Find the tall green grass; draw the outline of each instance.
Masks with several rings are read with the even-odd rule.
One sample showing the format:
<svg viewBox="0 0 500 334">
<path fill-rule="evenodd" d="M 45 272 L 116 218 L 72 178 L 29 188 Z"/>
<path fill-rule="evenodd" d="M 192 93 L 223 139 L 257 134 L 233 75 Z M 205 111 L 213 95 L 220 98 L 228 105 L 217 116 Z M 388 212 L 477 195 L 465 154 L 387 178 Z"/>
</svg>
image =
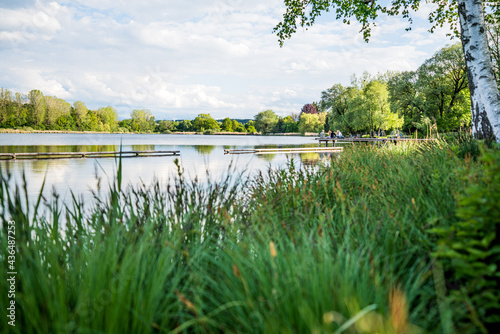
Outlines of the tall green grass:
<svg viewBox="0 0 500 334">
<path fill-rule="evenodd" d="M 72 203 L 64 205 L 57 197 L 47 201 L 42 198 L 28 210 L 23 208 L 27 186 L 9 187 L 8 174 L 2 174 L 0 198 L 2 204 L 1 261 L 6 264 L 6 224 L 10 219 L 16 221 L 17 260 L 16 328 L 10 327 L 2 318 L 0 331 L 16 333 L 198 333 L 229 332 L 274 333 L 278 332 L 393 333 L 452 332 L 456 330 L 453 305 L 443 300 L 443 284 L 435 280 L 445 276 L 444 289 L 449 288 L 451 279 L 431 255 L 440 237 L 430 229 L 447 228 L 456 223 L 457 195 L 464 194 L 468 183 L 458 175 L 458 168 L 480 168 L 480 162 L 459 157 L 451 144 L 439 142 L 434 144 L 347 148 L 327 165 L 314 168 L 298 167 L 293 161 L 283 170 L 271 170 L 254 177 L 230 176 L 217 181 L 202 182 L 185 178 L 181 166 L 175 182 L 165 187 L 159 184 L 122 187 L 120 167 L 115 181 L 106 192 L 96 192 L 93 203 L 84 203 L 75 196 Z M 0 272 L 0 310 L 8 308 L 6 270 Z"/>
</svg>

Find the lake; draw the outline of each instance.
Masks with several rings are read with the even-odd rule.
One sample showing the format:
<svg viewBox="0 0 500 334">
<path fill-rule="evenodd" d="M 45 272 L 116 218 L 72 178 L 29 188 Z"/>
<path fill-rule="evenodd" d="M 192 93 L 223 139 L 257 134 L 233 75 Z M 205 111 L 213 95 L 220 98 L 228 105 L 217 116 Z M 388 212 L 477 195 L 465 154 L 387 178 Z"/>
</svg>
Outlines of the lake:
<svg viewBox="0 0 500 334">
<path fill-rule="evenodd" d="M 300 164 L 311 165 L 321 159 L 328 159 L 329 153 L 275 154 L 256 155 L 252 154 L 234 155 L 224 155 L 224 149 L 243 148 L 308 147 L 317 147 L 317 143 L 312 137 L 290 136 L 201 135 L 151 134 L 52 134 L 46 133 L 20 134 L 0 133 L 0 152 L 64 152 L 119 151 L 121 145 L 123 151 L 138 150 L 180 150 L 180 156 L 175 156 L 126 158 L 122 159 L 123 169 L 123 183 L 135 185 L 139 182 L 150 183 L 156 179 L 161 183 L 167 182 L 172 176 L 177 174 L 177 168 L 174 162 L 177 158 L 185 171 L 186 177 L 190 179 L 197 177 L 201 180 L 207 180 L 207 170 L 211 179 L 216 180 L 227 174 L 229 165 L 233 164 L 235 173 L 255 173 L 266 170 L 270 167 L 280 168 L 286 165 L 292 158 Z M 37 196 L 45 178 L 45 195 L 49 195 L 53 188 L 63 198 L 70 199 L 70 191 L 85 198 L 90 198 L 91 190 L 97 189 L 97 177 L 105 187 L 111 182 L 116 173 L 117 163 L 116 158 L 76 159 L 14 160 L 0 160 L 0 167 L 4 176 L 8 170 L 12 175 L 12 183 L 21 184 L 22 174 L 26 175 L 29 196 L 33 198 Z"/>
</svg>

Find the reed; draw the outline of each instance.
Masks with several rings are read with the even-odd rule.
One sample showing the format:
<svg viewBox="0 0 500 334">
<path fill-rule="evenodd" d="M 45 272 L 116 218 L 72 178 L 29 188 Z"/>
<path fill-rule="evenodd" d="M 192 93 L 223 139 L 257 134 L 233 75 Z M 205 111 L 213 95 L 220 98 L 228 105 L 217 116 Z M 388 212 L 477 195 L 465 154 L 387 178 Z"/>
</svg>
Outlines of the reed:
<svg viewBox="0 0 500 334">
<path fill-rule="evenodd" d="M 186 179 L 179 165 L 176 180 L 165 187 L 159 184 L 127 186 L 121 185 L 121 164 L 114 182 L 107 191 L 97 191 L 91 204 L 83 202 L 75 195 L 71 204 L 63 204 L 56 195 L 27 205 L 26 184 L 12 187 L 8 174 L 3 172 L 0 186 L 2 263 L 7 260 L 7 221 L 16 221 L 17 265 L 16 328 L 1 320 L 1 333 L 167 333 L 272 332 L 399 333 L 446 332 L 444 316 L 434 285 L 432 252 L 436 249 L 438 237 L 428 231 L 437 227 L 445 228 L 456 222 L 457 194 L 464 194 L 466 183 L 457 173 L 457 168 L 480 167 L 480 162 L 456 156 L 452 144 L 441 141 L 435 143 L 399 145 L 380 148 L 366 147 L 345 148 L 345 152 L 325 166 L 299 167 L 293 161 L 283 170 L 273 170 L 251 177 L 228 172 L 225 178 L 204 182 Z M 0 272 L 0 309 L 8 308 L 6 270 Z"/>
</svg>

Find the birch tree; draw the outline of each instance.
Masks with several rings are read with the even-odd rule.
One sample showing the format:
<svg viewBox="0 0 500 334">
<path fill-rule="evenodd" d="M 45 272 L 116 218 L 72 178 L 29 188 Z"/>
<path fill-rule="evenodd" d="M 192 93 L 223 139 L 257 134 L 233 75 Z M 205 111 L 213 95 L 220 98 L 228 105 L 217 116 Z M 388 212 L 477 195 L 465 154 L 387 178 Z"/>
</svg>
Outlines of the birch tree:
<svg viewBox="0 0 500 334">
<path fill-rule="evenodd" d="M 471 102 L 472 130 L 477 137 L 500 140 L 500 95 L 494 73 L 488 42 L 484 17 L 484 7 L 498 16 L 500 12 L 500 1 L 462 0 L 428 0 L 435 8 L 428 17 L 432 25 L 430 32 L 447 23 L 461 40 L 467 68 Z M 379 0 L 283 0 L 286 7 L 283 19 L 274 29 L 278 36 L 281 45 L 296 32 L 298 26 L 306 28 L 313 25 L 316 19 L 324 12 L 334 12 L 337 19 L 349 24 L 351 20 L 360 22 L 362 26 L 361 31 L 365 40 L 369 40 L 372 26 L 381 14 L 392 16 L 397 16 L 401 15 L 412 22 L 411 13 L 417 11 L 422 1 L 418 0 L 392 0 L 388 2 L 383 2 Z"/>
<path fill-rule="evenodd" d="M 497 142 L 500 142 L 500 95 L 495 77 L 494 70 L 489 49 L 483 10 L 482 1 L 478 0 L 458 0 L 458 9 L 460 21 L 461 35 L 462 44 L 468 72 L 468 76 L 471 99 L 472 127 L 472 132 L 479 137 L 490 138 L 496 138 Z"/>
</svg>

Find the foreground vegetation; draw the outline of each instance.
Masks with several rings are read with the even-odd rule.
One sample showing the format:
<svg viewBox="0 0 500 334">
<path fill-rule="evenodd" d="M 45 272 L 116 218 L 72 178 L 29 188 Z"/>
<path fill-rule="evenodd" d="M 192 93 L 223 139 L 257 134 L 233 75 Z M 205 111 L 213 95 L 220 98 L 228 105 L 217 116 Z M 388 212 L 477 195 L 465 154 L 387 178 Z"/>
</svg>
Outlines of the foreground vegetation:
<svg viewBox="0 0 500 334">
<path fill-rule="evenodd" d="M 107 191 L 95 193 L 95 202 L 89 206 L 75 198 L 73 204 L 63 208 L 59 200 L 46 201 L 42 198 L 29 210 L 23 209 L 24 190 L 8 188 L 8 175 L 3 174 L 0 198 L 2 204 L 1 261 L 6 264 L 7 225 L 10 220 L 16 221 L 17 265 L 16 327 L 7 326 L 3 318 L 0 332 L 27 333 L 172 333 L 248 332 L 423 333 L 486 333 L 499 318 L 499 286 L 496 265 L 500 261 L 499 238 L 500 155 L 498 149 L 482 149 L 475 140 L 460 139 L 426 145 L 401 145 L 381 148 L 363 147 L 348 149 L 327 166 L 316 168 L 298 168 L 292 160 L 285 170 L 274 170 L 252 177 L 230 177 L 201 184 L 197 180 L 187 181 L 179 167 L 179 177 L 164 189 L 159 184 L 122 187 L 120 167 L 115 182 Z M 0 272 L 0 309 L 5 310 L 8 304 L 6 270 Z"/>
</svg>

